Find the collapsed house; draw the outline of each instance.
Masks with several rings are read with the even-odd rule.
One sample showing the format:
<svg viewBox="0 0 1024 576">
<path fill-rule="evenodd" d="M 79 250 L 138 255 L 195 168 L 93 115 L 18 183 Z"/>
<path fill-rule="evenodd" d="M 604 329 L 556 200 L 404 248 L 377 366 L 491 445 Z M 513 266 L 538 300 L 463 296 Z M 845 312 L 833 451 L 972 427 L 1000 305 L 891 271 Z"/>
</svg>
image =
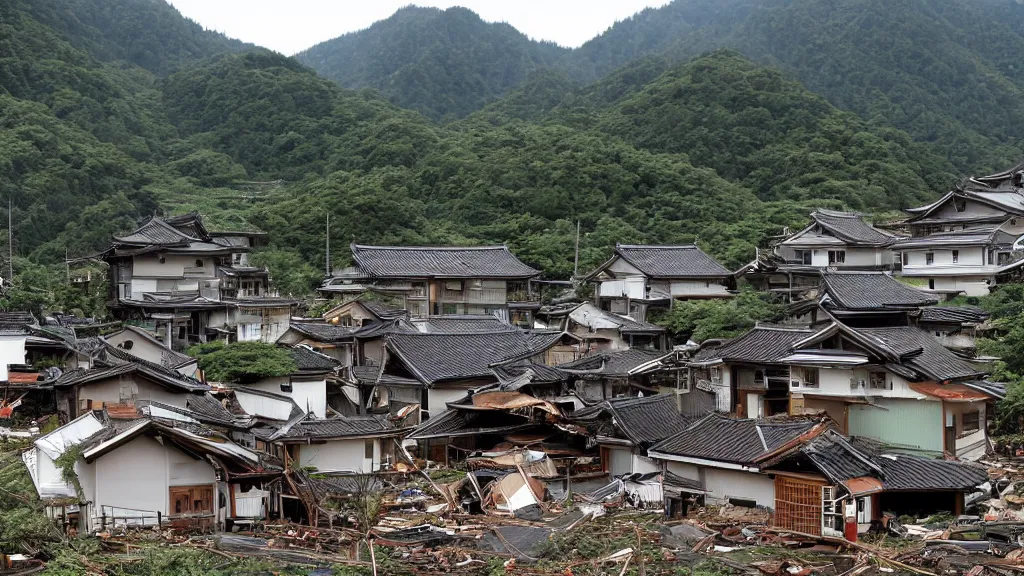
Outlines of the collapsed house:
<svg viewBox="0 0 1024 576">
<path fill-rule="evenodd" d="M 542 323 L 545 328 L 569 332 L 581 339 L 584 352 L 588 353 L 622 350 L 630 348 L 647 348 L 664 351 L 667 347 L 667 332 L 665 328 L 651 323 L 638 321 L 627 316 L 606 311 L 591 303 L 568 303 L 543 307 L 538 313 L 538 323 Z"/>
</svg>

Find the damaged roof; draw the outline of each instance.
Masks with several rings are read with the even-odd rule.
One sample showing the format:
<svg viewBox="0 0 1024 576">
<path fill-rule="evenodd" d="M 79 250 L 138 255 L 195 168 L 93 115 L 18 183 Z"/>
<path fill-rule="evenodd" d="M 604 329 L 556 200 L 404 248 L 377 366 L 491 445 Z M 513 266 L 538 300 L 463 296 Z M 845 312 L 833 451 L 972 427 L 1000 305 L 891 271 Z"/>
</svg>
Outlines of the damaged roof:
<svg viewBox="0 0 1024 576">
<path fill-rule="evenodd" d="M 892 371 L 911 380 L 927 380 L 942 381 L 979 378 L 984 374 L 939 343 L 931 334 L 915 327 L 902 326 L 898 327 L 858 328 L 854 331 L 867 336 L 872 340 L 895 352 L 900 358 L 899 362 L 886 364 Z"/>
<path fill-rule="evenodd" d="M 989 318 L 991 314 L 976 306 L 972 306 L 965 305 L 961 306 L 933 306 L 922 308 L 919 321 L 923 323 L 980 324 Z"/>
<path fill-rule="evenodd" d="M 300 372 L 317 373 L 324 373 L 331 372 L 340 365 L 340 361 L 315 351 L 307 346 L 299 345 L 294 347 L 290 348 L 290 354 L 296 365 L 296 369 Z"/>
<path fill-rule="evenodd" d="M 71 387 L 99 381 L 110 378 L 120 377 L 132 374 L 139 374 L 160 385 L 173 390 L 185 392 L 204 392 L 209 390 L 209 386 L 197 380 L 182 375 L 167 369 L 155 370 L 150 366 L 139 362 L 130 362 L 103 368 L 77 369 L 68 371 L 64 373 L 53 383 L 55 387 Z"/>
<path fill-rule="evenodd" d="M 615 398 L 574 412 L 570 420 L 581 423 L 593 422 L 596 420 L 609 419 L 617 431 L 636 446 L 645 448 L 680 432 L 694 421 L 680 414 L 676 396 L 672 394 L 657 394 L 646 397 L 637 397 Z"/>
<path fill-rule="evenodd" d="M 747 467 L 756 467 L 761 458 L 789 443 L 797 440 L 821 423 L 811 420 L 737 419 L 714 413 L 699 420 L 680 432 L 652 446 L 649 451 L 650 456 L 668 459 L 689 458 L 721 462 Z"/>
<path fill-rule="evenodd" d="M 525 359 L 543 352 L 561 339 L 562 333 L 533 333 L 517 330 L 503 330 L 489 333 L 397 333 L 388 335 L 385 341 L 388 351 L 404 365 L 412 375 L 425 385 L 431 385 L 440 381 L 484 377 L 493 378 L 492 365 Z"/>
<path fill-rule="evenodd" d="M 561 370 L 577 373 L 581 372 L 599 374 L 609 376 L 627 376 L 636 367 L 664 356 L 666 352 L 637 348 L 632 348 L 623 350 L 593 353 L 589 355 L 557 366 Z"/>
<path fill-rule="evenodd" d="M 350 340 L 357 329 L 349 326 L 342 326 L 331 324 L 324 322 L 291 322 L 289 328 L 311 340 L 323 343 L 332 343 Z"/>
<path fill-rule="evenodd" d="M 415 428 L 405 438 L 411 440 L 420 440 L 436 438 L 505 434 L 522 431 L 534 428 L 538 425 L 520 417 L 508 416 L 507 421 L 502 422 L 497 419 L 495 412 L 464 410 L 449 408 L 438 416 L 432 417 Z"/>
<path fill-rule="evenodd" d="M 375 437 L 388 436 L 400 434 L 402 430 L 395 427 L 386 416 L 376 415 L 360 415 L 316 420 L 308 419 L 297 422 L 286 428 L 282 428 L 283 433 L 276 438 L 286 443 L 308 439 L 325 439 Z"/>
<path fill-rule="evenodd" d="M 529 278 L 539 275 L 538 271 L 526 265 L 513 255 L 506 246 L 440 247 L 376 246 L 352 244 L 351 248 L 356 264 L 366 276 L 374 278 Z"/>
<path fill-rule="evenodd" d="M 618 244 L 615 249 L 615 255 L 586 277 L 592 280 L 596 275 L 605 270 L 619 257 L 650 278 L 697 278 L 720 279 L 730 276 L 731 272 L 695 245 L 626 245 Z"/>
<path fill-rule="evenodd" d="M 823 288 L 836 307 L 848 310 L 869 310 L 903 308 L 915 308 L 938 303 L 938 299 L 933 295 L 907 285 L 889 275 L 881 272 L 833 271 L 822 271 Z"/>
<path fill-rule="evenodd" d="M 510 325 L 491 315 L 439 315 L 413 319 L 412 324 L 421 332 L 438 332 L 465 333 L 480 332 L 485 333 L 506 330 L 517 330 L 514 326 Z"/>
</svg>

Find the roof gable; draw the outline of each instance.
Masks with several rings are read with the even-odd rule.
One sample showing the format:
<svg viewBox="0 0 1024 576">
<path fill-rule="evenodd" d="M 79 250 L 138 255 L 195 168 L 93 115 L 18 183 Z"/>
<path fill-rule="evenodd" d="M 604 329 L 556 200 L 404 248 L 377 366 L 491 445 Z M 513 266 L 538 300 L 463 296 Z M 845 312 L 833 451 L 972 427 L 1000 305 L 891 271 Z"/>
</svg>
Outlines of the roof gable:
<svg viewBox="0 0 1024 576">
<path fill-rule="evenodd" d="M 850 310 L 905 309 L 937 304 L 938 300 L 935 296 L 907 285 L 885 273 L 824 271 L 822 275 L 823 287 L 835 307 Z"/>
<path fill-rule="evenodd" d="M 616 245 L 615 255 L 587 277 L 592 278 L 609 267 L 618 258 L 624 260 L 646 276 L 652 278 L 702 278 L 715 279 L 729 277 L 732 273 L 715 260 L 694 245 Z"/>
<path fill-rule="evenodd" d="M 818 226 L 840 239 L 850 244 L 856 244 L 874 246 L 886 246 L 893 243 L 897 238 L 892 235 L 876 229 L 864 221 L 862 213 L 842 212 L 819 209 L 812 212 L 811 217 Z"/>
<path fill-rule="evenodd" d="M 798 440 L 821 423 L 813 420 L 783 421 L 764 419 L 737 419 L 714 413 L 698 421 L 677 434 L 652 446 L 650 452 L 653 457 L 657 454 L 702 459 L 755 468 L 761 459 Z"/>
<path fill-rule="evenodd" d="M 763 327 L 759 326 L 752 329 L 746 333 L 724 343 L 713 352 L 714 356 L 726 362 L 774 363 L 786 356 L 795 343 L 813 334 L 810 329 L 798 328 Z"/>
</svg>

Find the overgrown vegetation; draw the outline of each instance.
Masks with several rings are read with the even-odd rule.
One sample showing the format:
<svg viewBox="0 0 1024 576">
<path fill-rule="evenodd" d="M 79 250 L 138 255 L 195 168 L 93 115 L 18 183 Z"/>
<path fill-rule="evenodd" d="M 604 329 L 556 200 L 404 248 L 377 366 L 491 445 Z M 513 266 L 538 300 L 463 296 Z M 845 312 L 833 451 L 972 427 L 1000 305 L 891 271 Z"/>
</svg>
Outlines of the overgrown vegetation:
<svg viewBox="0 0 1024 576">
<path fill-rule="evenodd" d="M 286 376 L 296 371 L 296 364 L 288 349 L 261 342 L 237 342 L 229 344 L 219 340 L 192 346 L 186 352 L 197 359 L 199 367 L 209 381 L 246 384 L 269 378 Z"/>
<path fill-rule="evenodd" d="M 82 456 L 84 452 L 83 444 L 74 444 L 67 447 L 61 455 L 54 460 L 54 464 L 60 473 L 61 480 L 74 488 L 76 496 L 80 499 L 84 499 L 85 497 L 75 466 L 78 461 Z"/>
<path fill-rule="evenodd" d="M 771 323 L 781 321 L 786 315 L 786 306 L 774 295 L 756 291 L 745 287 L 735 298 L 725 299 L 691 300 L 673 303 L 672 310 L 661 312 L 652 317 L 654 321 L 668 330 L 678 342 L 684 342 L 689 339 L 699 343 L 710 338 L 728 338 L 736 336 L 752 328 L 759 322 Z"/>
<path fill-rule="evenodd" d="M 20 451 L 27 447 L 27 442 L 15 441 L 0 441 L 0 502 L 0 554 L 26 553 L 36 550 L 42 544 L 59 536 L 54 526 L 46 517 L 31 478 L 22 460 Z"/>
</svg>

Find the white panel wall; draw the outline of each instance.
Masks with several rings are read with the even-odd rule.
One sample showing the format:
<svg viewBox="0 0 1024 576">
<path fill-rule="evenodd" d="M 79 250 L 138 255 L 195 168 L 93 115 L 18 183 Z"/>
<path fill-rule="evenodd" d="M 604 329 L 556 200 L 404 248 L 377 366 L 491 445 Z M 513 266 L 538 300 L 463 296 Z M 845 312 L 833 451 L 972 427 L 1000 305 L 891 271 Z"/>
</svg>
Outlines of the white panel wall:
<svg viewBox="0 0 1024 576">
<path fill-rule="evenodd" d="M 428 412 L 431 417 L 434 417 L 447 410 L 446 402 L 454 402 L 465 397 L 468 391 L 462 389 L 443 389 L 433 388 L 428 390 L 428 403 L 429 407 Z"/>
<path fill-rule="evenodd" d="M 697 281 L 673 281 L 671 284 L 671 295 L 675 297 L 692 296 L 727 296 L 729 293 L 726 287 L 721 284 L 715 282 Z"/>
<path fill-rule="evenodd" d="M 380 440 L 371 440 L 374 444 L 374 456 L 372 460 L 365 458 L 365 439 L 354 439 L 350 440 L 335 440 L 322 444 L 299 445 L 299 463 L 303 466 L 312 466 L 323 472 L 335 472 L 339 471 L 358 472 L 370 472 L 379 469 L 381 456 L 380 449 Z"/>
<path fill-rule="evenodd" d="M 267 378 L 250 386 L 253 388 L 290 397 L 303 411 L 310 411 L 318 418 L 326 418 L 327 398 L 327 388 L 325 380 L 304 381 L 292 381 L 292 392 L 283 392 L 280 385 L 288 383 L 289 377 Z"/>
<path fill-rule="evenodd" d="M 78 399 L 91 399 L 95 405 L 99 402 L 116 404 L 144 400 L 156 401 L 184 408 L 188 397 L 188 393 L 182 392 L 173 392 L 146 380 L 133 378 L 131 375 L 83 385 L 78 390 Z"/>
<path fill-rule="evenodd" d="M 815 388 L 809 388 L 804 385 L 803 371 L 802 367 L 793 367 L 791 380 L 799 382 L 801 386 L 790 388 L 795 392 L 805 392 L 809 394 L 815 394 L 847 397 L 853 395 L 860 395 L 866 392 L 873 396 L 893 398 L 903 398 L 926 399 L 929 398 L 911 389 L 909 383 L 901 377 L 890 372 L 886 372 L 886 382 L 891 383 L 892 389 L 874 389 L 867 387 L 863 389 L 851 389 L 851 379 L 858 381 L 862 379 L 870 383 L 870 373 L 867 369 L 819 368 L 819 386 Z"/>
<path fill-rule="evenodd" d="M 195 256 L 165 254 L 163 263 L 160 263 L 158 254 L 149 254 L 133 257 L 133 267 L 132 272 L 133 278 L 140 277 L 165 278 L 183 278 L 185 267 L 194 268 L 197 260 L 202 260 L 204 272 L 201 277 L 215 277 L 215 272 L 212 258 L 207 257 L 203 258 Z"/>
<path fill-rule="evenodd" d="M 7 381 L 8 377 L 8 367 L 12 364 L 25 364 L 26 358 L 26 336 L 0 336 L 0 380 Z"/>
<path fill-rule="evenodd" d="M 774 481 L 764 474 L 704 467 L 705 487 L 709 492 L 707 496 L 708 501 L 726 502 L 730 497 L 747 500 L 755 500 L 757 505 L 770 508 L 774 508 Z"/>
<path fill-rule="evenodd" d="M 168 512 L 169 493 L 168 488 L 168 465 L 166 449 L 155 440 L 142 436 L 103 456 L 94 462 L 96 492 L 95 509 L 99 514 L 102 505 L 138 510 Z"/>
</svg>

